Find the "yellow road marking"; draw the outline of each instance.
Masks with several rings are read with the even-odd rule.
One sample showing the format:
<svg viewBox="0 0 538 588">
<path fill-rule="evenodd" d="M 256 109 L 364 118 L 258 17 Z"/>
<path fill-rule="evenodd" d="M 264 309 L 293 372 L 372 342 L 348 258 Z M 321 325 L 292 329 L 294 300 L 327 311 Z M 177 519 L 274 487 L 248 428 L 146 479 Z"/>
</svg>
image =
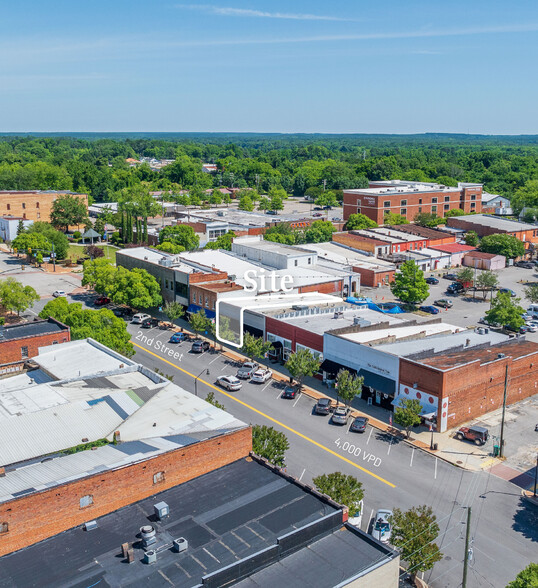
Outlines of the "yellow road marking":
<svg viewBox="0 0 538 588">
<path fill-rule="evenodd" d="M 321 449 L 331 454 L 389 486 L 394 489 L 396 486 L 383 478 L 361 466 L 323 445 L 268 415 L 239 399 L 208 382 L 198 378 L 198 381 L 204 384 L 254 412 L 276 424 L 290 432 L 309 442 Z M 136 343 L 131 341 L 133 345 L 141 349 L 145 352 L 157 358 L 194 379 L 195 375 L 165 359 L 157 354 Z"/>
<path fill-rule="evenodd" d="M 498 460 L 497 458 L 490 458 L 486 460 L 480 465 L 481 470 L 482 469 L 485 469 L 490 467 L 499 461 Z"/>
</svg>

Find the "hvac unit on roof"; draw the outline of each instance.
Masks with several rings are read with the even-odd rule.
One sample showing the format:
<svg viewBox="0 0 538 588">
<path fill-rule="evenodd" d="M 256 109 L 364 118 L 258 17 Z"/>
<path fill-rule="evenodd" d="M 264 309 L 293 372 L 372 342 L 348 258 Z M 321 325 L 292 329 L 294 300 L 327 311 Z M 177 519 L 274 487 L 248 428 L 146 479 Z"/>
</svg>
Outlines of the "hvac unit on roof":
<svg viewBox="0 0 538 588">
<path fill-rule="evenodd" d="M 173 550 L 178 553 L 180 553 L 187 550 L 188 548 L 188 543 L 187 539 L 186 539 L 182 537 L 173 540 Z"/>
<path fill-rule="evenodd" d="M 162 520 L 167 517 L 169 516 L 170 510 L 168 504 L 162 501 L 154 505 L 154 513 L 156 517 L 158 520 Z"/>
</svg>

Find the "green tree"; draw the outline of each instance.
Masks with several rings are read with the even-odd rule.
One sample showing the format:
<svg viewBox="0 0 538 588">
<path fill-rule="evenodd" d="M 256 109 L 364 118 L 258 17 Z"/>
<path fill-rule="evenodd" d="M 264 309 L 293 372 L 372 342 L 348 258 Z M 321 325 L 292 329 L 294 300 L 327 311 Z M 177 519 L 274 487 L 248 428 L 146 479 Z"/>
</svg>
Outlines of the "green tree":
<svg viewBox="0 0 538 588">
<path fill-rule="evenodd" d="M 337 376 L 337 381 L 336 392 L 339 398 L 342 398 L 348 408 L 350 406 L 355 397 L 360 396 L 364 380 L 364 376 L 354 376 L 347 370 L 340 370 Z"/>
<path fill-rule="evenodd" d="M 315 357 L 312 354 L 308 349 L 301 349 L 290 355 L 285 365 L 291 376 L 297 380 L 300 388 L 302 388 L 302 383 L 304 378 L 313 376 L 318 371 L 321 362 Z"/>
<path fill-rule="evenodd" d="M 236 236 L 233 231 L 229 231 L 229 232 L 225 234 L 220 236 L 213 242 L 208 242 L 204 248 L 204 249 L 208 249 L 215 250 L 219 249 L 231 251 L 232 247 L 233 240 Z"/>
<path fill-rule="evenodd" d="M 177 302 L 173 301 L 171 302 L 166 302 L 163 309 L 164 314 L 165 314 L 171 323 L 178 319 L 182 318 L 185 314 L 184 306 Z"/>
<path fill-rule="evenodd" d="M 53 202 L 51 213 L 50 215 L 51 223 L 55 228 L 64 228 L 66 233 L 71 225 L 82 225 L 88 220 L 88 211 L 84 200 L 76 196 L 67 194 L 59 197 Z"/>
<path fill-rule="evenodd" d="M 405 511 L 395 508 L 389 522 L 392 524 L 391 543 L 400 551 L 401 559 L 408 563 L 407 572 L 414 575 L 432 569 L 436 562 L 442 560 L 442 553 L 435 542 L 440 530 L 431 506 L 422 505 Z"/>
<path fill-rule="evenodd" d="M 215 397 L 215 393 L 211 390 L 207 395 L 205 399 L 205 401 L 219 409 L 224 410 L 225 410 L 225 406 L 217 401 Z"/>
<path fill-rule="evenodd" d="M 20 253 L 25 253 L 32 256 L 38 251 L 50 252 L 52 247 L 50 242 L 44 235 L 37 233 L 33 233 L 23 232 L 14 239 L 11 244 L 14 250 Z"/>
<path fill-rule="evenodd" d="M 538 303 L 538 283 L 533 283 L 535 284 L 530 284 L 528 287 L 524 288 L 524 294 L 527 299 L 532 303 Z"/>
<path fill-rule="evenodd" d="M 444 215 L 445 218 L 447 218 L 459 216 L 463 216 L 467 214 L 465 211 L 459 208 L 455 208 L 447 211 Z"/>
<path fill-rule="evenodd" d="M 340 472 L 335 472 L 330 474 L 324 474 L 313 478 L 313 483 L 319 491 L 333 499 L 334 501 L 347 507 L 350 517 L 356 517 L 361 514 L 364 495 L 364 491 L 361 482 L 351 475 L 346 475 Z"/>
<path fill-rule="evenodd" d="M 210 204 L 217 205 L 222 203 L 222 194 L 219 189 L 215 188 L 214 188 L 211 193 L 209 197 L 209 200 Z"/>
<path fill-rule="evenodd" d="M 315 199 L 315 204 L 318 206 L 324 207 L 326 206 L 333 207 L 338 205 L 338 202 L 334 193 L 332 192 L 323 192 Z"/>
<path fill-rule="evenodd" d="M 492 292 L 498 285 L 498 276 L 494 272 L 490 271 L 482 271 L 478 276 L 475 285 L 475 287 L 483 291 L 483 297 L 485 301 L 488 292 Z"/>
<path fill-rule="evenodd" d="M 335 228 L 331 222 L 322 220 L 315 220 L 304 232 L 306 243 L 316 243 L 327 242 L 332 240 L 332 234 L 335 230 Z"/>
<path fill-rule="evenodd" d="M 238 208 L 239 208 L 239 210 L 249 211 L 253 211 L 254 209 L 254 204 L 251 197 L 246 193 L 240 196 Z"/>
<path fill-rule="evenodd" d="M 510 582 L 506 588 L 538 588 L 538 563 L 530 563 L 525 569 L 520 572 L 512 582 Z"/>
<path fill-rule="evenodd" d="M 370 228 L 375 228 L 379 225 L 373 220 L 363 214 L 351 214 L 348 219 L 346 226 L 346 230 L 360 230 Z"/>
<path fill-rule="evenodd" d="M 119 210 L 126 213 L 129 217 L 135 221 L 136 233 L 134 234 L 135 242 L 140 243 L 147 242 L 147 219 L 158 215 L 161 211 L 161 206 L 158 204 L 145 186 L 139 184 L 122 189 L 118 197 L 118 202 Z"/>
<path fill-rule="evenodd" d="M 271 203 L 270 199 L 266 196 L 262 196 L 259 201 L 258 206 L 258 210 L 262 210 L 265 211 L 270 209 L 271 207 Z"/>
<path fill-rule="evenodd" d="M 52 249 L 52 244 L 54 247 L 54 252 L 57 259 L 65 259 L 67 255 L 69 247 L 69 241 L 66 235 L 62 231 L 56 230 L 51 224 L 41 221 L 36 221 L 29 226 L 27 230 L 28 233 L 32 234 L 34 233 L 44 235 L 50 243 Z"/>
<path fill-rule="evenodd" d="M 36 291 L 30 286 L 25 286 L 14 278 L 13 277 L 9 277 L 0 281 L 0 301 L 5 309 L 12 312 L 16 311 L 19 316 L 21 311 L 23 311 L 30 307 L 33 307 L 34 303 L 40 299 L 40 298 Z"/>
<path fill-rule="evenodd" d="M 525 245 L 517 238 L 507 234 L 491 234 L 483 237 L 480 242 L 479 250 L 485 252 L 504 256 L 508 259 L 511 259 L 525 255 Z"/>
<path fill-rule="evenodd" d="M 465 233 L 464 241 L 465 239 L 465 244 L 473 247 L 477 247 L 479 243 L 479 238 L 476 232 L 474 231 L 469 231 Z"/>
<path fill-rule="evenodd" d="M 459 281 L 463 283 L 469 283 L 473 284 L 474 280 L 474 272 L 472 268 L 468 267 L 464 267 L 459 270 L 457 274 L 458 278 L 458 282 Z"/>
<path fill-rule="evenodd" d="M 106 294 L 108 286 L 113 280 L 116 269 L 112 265 L 111 260 L 104 258 L 99 258 L 85 261 L 83 265 L 83 273 L 82 286 L 88 286 L 101 294 Z"/>
<path fill-rule="evenodd" d="M 191 313 L 189 317 L 189 322 L 192 329 L 198 334 L 203 333 L 208 333 L 212 332 L 212 328 L 213 324 L 211 320 L 207 317 L 205 311 L 202 309 L 195 313 Z"/>
<path fill-rule="evenodd" d="M 317 197 L 321 195 L 322 191 L 320 187 L 316 186 L 311 186 L 305 190 L 304 195 L 306 197 L 309 199 L 314 201 Z"/>
<path fill-rule="evenodd" d="M 273 197 L 272 195 L 270 202 L 270 206 L 271 210 L 278 212 L 278 211 L 283 210 L 284 207 L 282 198 L 278 195 L 274 195 Z"/>
<path fill-rule="evenodd" d="M 182 246 L 170 241 L 164 241 L 155 247 L 157 250 L 165 252 L 172 254 L 178 254 L 185 251 L 185 247 Z"/>
<path fill-rule="evenodd" d="M 511 204 L 517 214 L 525 207 L 531 207 L 533 208 L 538 207 L 538 179 L 530 179 L 516 191 L 511 200 Z"/>
<path fill-rule="evenodd" d="M 529 223 L 534 223 L 538 217 L 538 208 L 525 208 L 522 218 L 523 221 Z"/>
<path fill-rule="evenodd" d="M 69 304 L 65 298 L 60 297 L 48 302 L 39 314 L 40 317 L 45 319 L 50 316 L 69 326 L 71 330 L 71 336 L 72 340 L 84 339 L 90 337 L 127 357 L 134 355 L 134 348 L 130 340 L 130 336 L 125 321 L 115 316 L 111 310 L 107 309 L 94 310 L 90 309 L 83 309 L 81 303 L 73 303 Z"/>
<path fill-rule="evenodd" d="M 416 263 L 412 260 L 408 260 L 402 264 L 399 271 L 395 275 L 394 280 L 390 286 L 392 294 L 404 302 L 415 304 L 423 302 L 429 295 L 429 287 L 425 280 L 423 271 L 419 269 Z"/>
<path fill-rule="evenodd" d="M 195 233 L 193 228 L 187 225 L 175 225 L 171 226 L 166 226 L 159 232 L 159 244 L 168 241 L 184 247 L 186 251 L 197 249 L 199 246 L 199 237 Z"/>
<path fill-rule="evenodd" d="M 409 224 L 409 221 L 403 216 L 399 214 L 387 212 L 384 216 L 384 224 L 386 225 L 390 225 Z"/>
<path fill-rule="evenodd" d="M 522 316 L 524 309 L 518 304 L 520 300 L 519 298 L 512 299 L 509 292 L 498 292 L 491 302 L 491 307 L 485 314 L 489 322 L 509 326 L 514 329 L 519 329 L 525 322 Z"/>
<path fill-rule="evenodd" d="M 410 428 L 421 423 L 421 418 L 422 406 L 419 400 L 415 399 L 409 399 L 401 398 L 399 406 L 395 406 L 394 417 L 394 422 L 405 428 L 408 440 L 410 437 Z"/>
<path fill-rule="evenodd" d="M 22 219 L 19 219 L 17 229 L 16 236 L 17 236 L 23 232 L 24 232 L 24 223 Z"/>
<path fill-rule="evenodd" d="M 285 463 L 285 453 L 289 448 L 289 442 L 285 434 L 271 427 L 264 425 L 253 425 L 252 431 L 253 452 L 278 467 L 284 467 Z"/>
<path fill-rule="evenodd" d="M 268 341 L 264 341 L 262 337 L 256 337 L 248 332 L 244 332 L 243 343 L 241 350 L 242 353 L 252 360 L 256 358 L 264 358 L 270 349 L 272 343 Z"/>
<path fill-rule="evenodd" d="M 162 303 L 161 288 L 155 277 L 150 274 L 145 270 L 140 268 L 136 268 L 129 270 L 121 266 L 116 268 L 113 274 L 113 280 L 105 288 L 105 293 L 110 297 L 112 301 L 118 304 L 123 304 L 131 307 L 144 309 L 158 306 Z"/>
<path fill-rule="evenodd" d="M 436 214 L 432 213 L 421 212 L 416 214 L 414 218 L 414 223 L 421 226 L 426 227 L 433 227 L 440 223 L 440 222 L 444 222 L 443 219 L 439 218 Z"/>
</svg>

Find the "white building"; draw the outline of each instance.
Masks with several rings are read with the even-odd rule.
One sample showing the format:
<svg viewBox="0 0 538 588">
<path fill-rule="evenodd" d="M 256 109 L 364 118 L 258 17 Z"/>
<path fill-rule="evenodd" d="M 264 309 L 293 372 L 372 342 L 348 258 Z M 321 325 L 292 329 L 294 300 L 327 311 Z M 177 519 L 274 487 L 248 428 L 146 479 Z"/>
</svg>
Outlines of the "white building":
<svg viewBox="0 0 538 588">
<path fill-rule="evenodd" d="M 22 220 L 24 228 L 26 228 L 32 224 L 33 224 L 33 220 L 24 219 L 21 217 L 14 217 L 6 216 L 4 217 L 0 217 L 0 239 L 6 242 L 11 242 L 16 238 L 18 229 L 19 223 Z"/>
</svg>

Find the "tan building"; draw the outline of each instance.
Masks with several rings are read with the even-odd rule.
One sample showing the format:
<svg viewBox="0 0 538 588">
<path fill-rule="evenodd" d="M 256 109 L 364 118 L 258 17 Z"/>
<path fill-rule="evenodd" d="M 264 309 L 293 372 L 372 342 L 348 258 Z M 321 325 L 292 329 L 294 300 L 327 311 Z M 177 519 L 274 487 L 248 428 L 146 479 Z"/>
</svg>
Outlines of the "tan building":
<svg viewBox="0 0 538 588">
<path fill-rule="evenodd" d="M 39 221 L 50 222 L 50 216 L 52 209 L 53 202 L 58 198 L 65 195 L 73 195 L 83 200 L 87 209 L 88 205 L 88 198 L 87 194 L 80 194 L 67 191 L 43 191 L 29 190 L 27 191 L 0 191 L 0 217 L 6 217 L 13 216 L 34 221 Z"/>
</svg>

